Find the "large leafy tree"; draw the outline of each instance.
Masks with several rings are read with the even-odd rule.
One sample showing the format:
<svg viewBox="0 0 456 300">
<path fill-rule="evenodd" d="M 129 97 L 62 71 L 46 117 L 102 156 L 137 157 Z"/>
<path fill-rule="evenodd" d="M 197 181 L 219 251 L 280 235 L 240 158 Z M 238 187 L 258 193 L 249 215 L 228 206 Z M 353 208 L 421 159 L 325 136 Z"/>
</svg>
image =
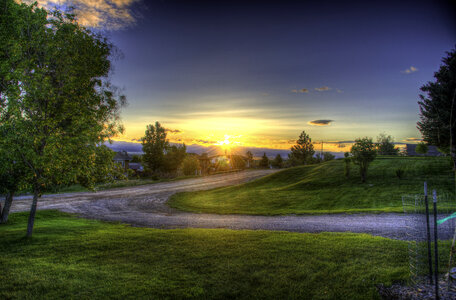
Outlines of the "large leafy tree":
<svg viewBox="0 0 456 300">
<path fill-rule="evenodd" d="M 420 101 L 418 102 L 420 109 L 420 120 L 417 124 L 417 127 L 420 131 L 425 142 L 436 146 L 445 151 L 449 151 L 453 161 L 453 167 L 456 171 L 456 77 L 456 49 L 452 49 L 442 60 L 442 64 L 437 72 L 434 73 L 435 81 L 430 81 L 421 87 L 421 91 L 425 93 L 420 95 Z"/>
<path fill-rule="evenodd" d="M 170 174 L 176 174 L 178 169 L 181 165 L 187 154 L 186 152 L 186 148 L 185 144 L 181 144 L 183 145 L 171 145 L 166 148 L 165 151 L 164 159 L 163 164 L 163 171 Z"/>
<path fill-rule="evenodd" d="M 111 66 L 110 59 L 113 47 L 106 39 L 81 26 L 75 21 L 74 16 L 56 11 L 50 13 L 33 5 L 18 4 L 12 0 L 0 0 L 0 38 L 2 42 L 0 48 L 0 127 L 8 129 L 1 131 L 2 145 L 19 157 L 28 175 L 25 177 L 33 192 L 33 198 L 27 231 L 27 236 L 31 236 L 33 228 L 38 199 L 45 190 L 55 185 L 66 184 L 77 181 L 78 177 L 89 172 L 95 163 L 97 145 L 110 138 L 122 130 L 119 120 L 119 111 L 125 100 L 109 82 L 108 77 Z"/>
<path fill-rule="evenodd" d="M 291 148 L 291 152 L 289 155 L 289 159 L 295 162 L 297 162 L 297 164 L 305 164 L 309 162 L 315 153 L 311 138 L 303 131 L 300 135 L 298 140 L 296 141 L 296 145 L 292 146 Z"/>
<path fill-rule="evenodd" d="M 145 135 L 142 139 L 142 149 L 144 153 L 142 158 L 145 165 L 146 169 L 149 173 L 155 173 L 164 167 L 165 152 L 169 147 L 169 141 L 167 140 L 167 136 L 165 128 L 157 121 L 155 124 L 155 126 L 151 124 L 146 127 Z"/>
<path fill-rule="evenodd" d="M 364 184 L 367 178 L 367 173 L 369 165 L 375 158 L 377 154 L 376 147 L 371 138 L 364 137 L 366 138 L 360 138 L 356 139 L 350 151 L 351 155 L 352 155 L 351 160 L 354 164 L 359 165 L 361 179 Z"/>
</svg>

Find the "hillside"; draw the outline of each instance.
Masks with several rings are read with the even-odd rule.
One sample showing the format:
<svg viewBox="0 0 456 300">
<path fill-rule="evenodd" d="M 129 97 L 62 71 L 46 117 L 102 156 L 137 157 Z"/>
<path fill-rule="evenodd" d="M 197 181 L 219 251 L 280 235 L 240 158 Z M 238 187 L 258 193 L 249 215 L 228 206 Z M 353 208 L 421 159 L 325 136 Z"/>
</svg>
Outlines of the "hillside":
<svg viewBox="0 0 456 300">
<path fill-rule="evenodd" d="M 441 157 L 378 157 L 369 167 L 367 183 L 361 183 L 357 166 L 352 165 L 350 179 L 344 176 L 344 160 L 336 160 L 321 164 L 291 168 L 245 184 L 206 191 L 181 193 L 174 195 L 169 202 L 170 207 L 193 212 L 227 214 L 254 214 L 265 215 L 288 214 L 309 214 L 355 212 L 402 212 L 402 195 L 422 193 L 423 182 L 427 181 L 430 189 L 436 189 L 439 195 L 449 194 L 454 192 L 453 174 L 449 158 Z M 402 168 L 406 171 L 404 177 L 400 180 L 395 173 L 398 168 Z"/>
</svg>

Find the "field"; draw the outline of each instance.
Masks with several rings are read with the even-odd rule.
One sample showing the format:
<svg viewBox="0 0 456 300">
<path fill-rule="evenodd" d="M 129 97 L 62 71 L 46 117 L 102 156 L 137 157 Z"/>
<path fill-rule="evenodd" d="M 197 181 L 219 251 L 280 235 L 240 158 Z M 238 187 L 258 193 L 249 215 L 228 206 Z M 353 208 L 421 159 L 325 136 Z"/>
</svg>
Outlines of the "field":
<svg viewBox="0 0 456 300">
<path fill-rule="evenodd" d="M 24 239 L 27 213 L 16 213 L 11 215 L 9 224 L 0 226 L 0 299 L 16 298 L 23 299 L 48 298 L 156 298 L 180 299 L 185 298 L 267 298 L 272 299 L 295 298 L 332 299 L 364 299 L 379 298 L 375 286 L 381 283 L 389 285 L 396 281 L 403 282 L 408 279 L 407 246 L 405 242 L 360 234 L 338 234 L 334 233 L 306 234 L 260 231 L 237 231 L 217 229 L 194 229 L 164 230 L 132 227 L 125 225 L 93 221 L 54 211 L 39 211 L 37 217 L 33 239 Z"/>
<path fill-rule="evenodd" d="M 170 206 L 182 210 L 201 213 L 267 215 L 292 214 L 354 213 L 359 212 L 402 212 L 401 196 L 407 194 L 415 194 L 422 193 L 424 180 L 428 182 L 429 189 L 436 189 L 439 195 L 452 194 L 455 188 L 454 177 L 451 167 L 450 159 L 445 157 L 378 157 L 369 167 L 367 183 L 361 183 L 359 172 L 356 165 L 352 165 L 350 177 L 347 179 L 344 175 L 344 163 L 341 159 L 319 164 L 291 168 L 242 185 L 197 192 L 187 192 L 174 195 L 169 202 Z M 401 180 L 396 175 L 396 171 L 399 167 L 406 172 Z"/>
</svg>

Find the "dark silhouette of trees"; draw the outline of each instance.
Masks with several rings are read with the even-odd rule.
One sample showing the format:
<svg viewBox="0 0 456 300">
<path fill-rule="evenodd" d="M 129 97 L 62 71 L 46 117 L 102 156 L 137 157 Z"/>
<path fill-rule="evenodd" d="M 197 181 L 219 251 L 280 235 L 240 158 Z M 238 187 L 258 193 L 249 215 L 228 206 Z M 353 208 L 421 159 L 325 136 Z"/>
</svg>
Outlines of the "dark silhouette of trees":
<svg viewBox="0 0 456 300">
<path fill-rule="evenodd" d="M 455 102 L 456 98 L 456 48 L 451 51 L 447 52 L 447 56 L 442 59 L 443 64 L 440 67 L 438 71 L 434 73 L 435 81 L 429 81 L 419 89 L 425 94 L 420 94 L 420 101 L 418 102 L 420 109 L 420 120 L 417 124 L 417 127 L 420 131 L 423 137 L 424 142 L 428 144 L 437 146 L 445 152 L 449 152 L 453 162 L 453 168 L 456 172 L 456 106 Z"/>
<path fill-rule="evenodd" d="M 421 143 L 418 143 L 415 149 L 415 151 L 416 153 L 426 155 L 428 152 L 428 146 L 423 142 L 419 142 Z"/>
<path fill-rule="evenodd" d="M 247 164 L 247 168 L 252 168 L 253 166 L 253 155 L 251 151 L 247 151 L 246 154 Z"/>
<path fill-rule="evenodd" d="M 273 161 L 271 163 L 272 166 L 278 168 L 282 168 L 283 166 L 283 160 L 280 154 L 277 154 Z"/>
<path fill-rule="evenodd" d="M 262 168 L 269 168 L 269 160 L 267 156 L 266 157 L 266 153 L 264 153 L 264 156 L 263 154 L 261 161 L 260 159 L 259 166 Z"/>
</svg>

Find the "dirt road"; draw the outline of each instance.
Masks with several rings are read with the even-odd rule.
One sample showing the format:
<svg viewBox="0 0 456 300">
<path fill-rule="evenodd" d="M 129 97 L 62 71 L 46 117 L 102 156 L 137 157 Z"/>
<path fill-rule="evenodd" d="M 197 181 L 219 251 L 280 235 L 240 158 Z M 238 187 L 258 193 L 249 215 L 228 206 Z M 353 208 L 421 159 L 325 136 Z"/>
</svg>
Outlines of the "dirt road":
<svg viewBox="0 0 456 300">
<path fill-rule="evenodd" d="M 197 214 L 178 211 L 167 206 L 166 202 L 172 194 L 177 192 L 202 190 L 242 183 L 274 172 L 274 170 L 255 170 L 204 177 L 171 182 L 101 191 L 94 193 L 87 192 L 51 195 L 46 195 L 41 198 L 38 204 L 38 209 L 56 209 L 66 212 L 75 213 L 83 217 L 109 221 L 118 221 L 138 226 L 161 228 L 185 228 L 189 227 L 202 228 L 213 228 L 277 230 L 301 232 L 346 232 L 365 233 L 397 239 L 408 239 L 407 232 L 407 227 L 414 222 L 421 222 L 421 217 L 399 214 L 339 214 L 307 216 L 297 216 L 293 215 L 281 216 L 220 215 L 210 214 Z M 14 199 L 12 211 L 28 211 L 31 204 L 31 196 L 25 196 Z"/>
</svg>

